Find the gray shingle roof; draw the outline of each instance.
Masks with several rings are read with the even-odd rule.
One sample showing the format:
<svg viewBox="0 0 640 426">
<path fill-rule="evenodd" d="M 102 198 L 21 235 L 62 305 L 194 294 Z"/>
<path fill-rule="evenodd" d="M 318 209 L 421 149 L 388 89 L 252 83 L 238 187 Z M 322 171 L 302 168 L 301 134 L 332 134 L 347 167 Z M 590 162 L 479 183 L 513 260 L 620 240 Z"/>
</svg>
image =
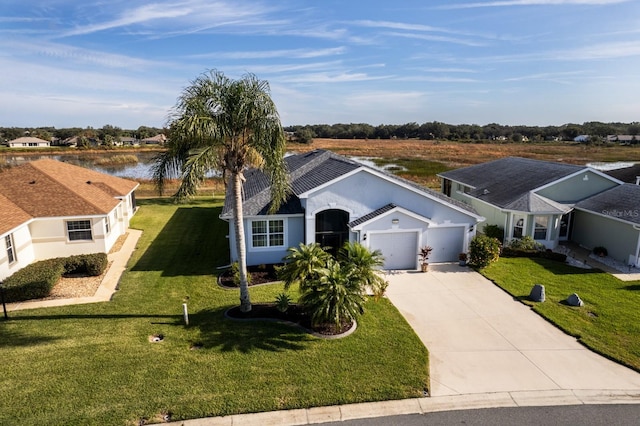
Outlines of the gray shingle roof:
<svg viewBox="0 0 640 426">
<path fill-rule="evenodd" d="M 293 193 L 285 204 L 278 210 L 277 214 L 289 214 L 304 213 L 298 197 L 302 194 L 360 168 L 372 168 L 350 159 L 325 150 L 315 150 L 310 152 L 285 157 L 285 161 L 288 169 Z M 269 210 L 270 202 L 269 182 L 266 176 L 260 170 L 250 169 L 245 174 L 243 211 L 246 216 L 251 216 L 265 214 Z M 463 210 L 473 214 L 477 214 L 471 207 L 461 202 L 452 199 L 443 194 L 421 186 L 413 182 L 376 169 L 376 172 L 384 174 L 397 181 L 401 182 L 435 198 L 454 205 Z M 230 217 L 232 210 L 232 191 L 228 188 L 221 217 Z"/>
<path fill-rule="evenodd" d="M 351 228 L 359 225 L 368 221 L 389 211 L 397 207 L 394 203 L 390 203 L 351 222 L 347 225 Z"/>
<path fill-rule="evenodd" d="M 529 192 L 535 189 L 559 179 L 585 169 L 585 167 L 581 166 L 515 157 L 508 157 L 485 163 L 441 173 L 441 177 L 473 187 L 469 195 L 500 207 L 505 208 L 516 203 Z"/>
<path fill-rule="evenodd" d="M 576 204 L 576 208 L 608 216 L 634 224 L 640 224 L 640 186 L 632 184 L 623 184 L 591 197 Z"/>
<path fill-rule="evenodd" d="M 636 164 L 632 166 L 619 169 L 605 171 L 603 172 L 617 179 L 627 183 L 631 183 L 635 184 L 638 176 L 640 176 L 640 164 Z"/>
<path fill-rule="evenodd" d="M 519 198 L 505 207 L 506 209 L 534 213 L 559 214 L 565 214 L 571 210 L 571 206 L 556 202 L 547 198 L 531 192 L 528 193 Z"/>
</svg>

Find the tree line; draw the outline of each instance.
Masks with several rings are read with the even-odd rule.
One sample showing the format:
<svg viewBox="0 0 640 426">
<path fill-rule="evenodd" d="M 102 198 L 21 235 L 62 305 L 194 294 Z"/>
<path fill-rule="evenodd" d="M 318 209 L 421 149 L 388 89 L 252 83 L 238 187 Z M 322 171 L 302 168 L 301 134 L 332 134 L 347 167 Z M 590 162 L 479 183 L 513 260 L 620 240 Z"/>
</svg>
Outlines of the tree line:
<svg viewBox="0 0 640 426">
<path fill-rule="evenodd" d="M 59 140 L 64 140 L 75 136 L 103 141 L 110 139 L 115 139 L 123 137 L 133 137 L 140 140 L 158 135 L 160 133 L 166 133 L 166 129 L 157 128 L 153 127 L 141 126 L 136 129 L 127 130 L 119 127 L 107 124 L 100 128 L 95 128 L 91 127 L 81 128 L 77 127 L 56 129 L 55 127 L 0 127 L 0 143 L 26 136 L 37 137 L 44 140 L 50 141 L 54 139 Z"/>
<path fill-rule="evenodd" d="M 586 122 L 582 124 L 567 124 L 559 126 L 512 126 L 493 123 L 481 126 L 474 124 L 464 124 L 454 125 L 436 121 L 421 123 L 411 122 L 399 125 L 383 124 L 376 126 L 364 123 L 300 125 L 284 127 L 286 131 L 295 136 L 300 142 L 307 143 L 314 138 L 357 139 L 406 139 L 474 141 L 495 140 L 518 142 L 526 141 L 535 142 L 562 140 L 572 140 L 580 135 L 589 135 L 592 141 L 604 140 L 608 135 L 640 135 L 640 122 L 620 123 Z"/>
</svg>

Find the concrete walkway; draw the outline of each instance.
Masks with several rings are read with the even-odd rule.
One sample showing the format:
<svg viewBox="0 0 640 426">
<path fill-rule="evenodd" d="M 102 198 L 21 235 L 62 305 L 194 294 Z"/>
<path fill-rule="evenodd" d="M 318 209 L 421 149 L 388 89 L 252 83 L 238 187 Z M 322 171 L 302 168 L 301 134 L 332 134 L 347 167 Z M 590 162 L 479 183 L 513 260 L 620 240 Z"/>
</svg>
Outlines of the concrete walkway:
<svg viewBox="0 0 640 426">
<path fill-rule="evenodd" d="M 128 236 L 119 251 L 108 255 L 108 261 L 112 262 L 99 287 L 93 296 L 65 299 L 60 299 L 29 301 L 12 303 L 6 305 L 8 312 L 19 310 L 71 305 L 109 301 L 116 290 L 121 276 L 125 270 L 129 259 L 134 250 L 143 231 L 132 229 L 128 229 Z"/>
<path fill-rule="evenodd" d="M 430 351 L 431 396 L 438 396 L 506 392 L 570 391 L 574 393 L 585 391 L 629 391 L 640 400 L 640 374 L 594 353 L 582 346 L 575 338 L 568 336 L 479 274 L 468 268 L 452 264 L 431 265 L 428 273 L 406 272 L 390 275 L 387 295 L 408 321 Z"/>
</svg>

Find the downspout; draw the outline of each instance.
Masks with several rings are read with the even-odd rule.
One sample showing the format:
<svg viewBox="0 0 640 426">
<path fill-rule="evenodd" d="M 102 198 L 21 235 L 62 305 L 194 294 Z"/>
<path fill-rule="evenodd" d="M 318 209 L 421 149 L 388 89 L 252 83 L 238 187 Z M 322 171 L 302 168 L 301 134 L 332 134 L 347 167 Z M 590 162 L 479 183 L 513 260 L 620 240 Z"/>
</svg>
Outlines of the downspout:
<svg viewBox="0 0 640 426">
<path fill-rule="evenodd" d="M 637 243 L 635 255 L 634 262 L 633 266 L 637 267 L 638 265 L 638 258 L 640 257 L 640 227 L 637 225 L 633 225 L 633 228 L 637 231 L 639 231 L 638 234 L 638 241 Z"/>
</svg>

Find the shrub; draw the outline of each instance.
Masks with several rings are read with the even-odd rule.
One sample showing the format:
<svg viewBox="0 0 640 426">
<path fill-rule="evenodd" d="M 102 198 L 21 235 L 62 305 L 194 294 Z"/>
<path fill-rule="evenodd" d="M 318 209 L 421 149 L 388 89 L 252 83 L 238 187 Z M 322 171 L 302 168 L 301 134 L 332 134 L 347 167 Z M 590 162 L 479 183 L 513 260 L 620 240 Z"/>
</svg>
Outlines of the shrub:
<svg viewBox="0 0 640 426">
<path fill-rule="evenodd" d="M 64 264 L 64 274 L 86 274 L 90 276 L 99 276 L 105 271 L 108 264 L 108 259 L 106 253 L 93 253 L 95 254 L 80 255 L 76 255 L 60 259 Z"/>
<path fill-rule="evenodd" d="M 529 251 L 527 250 L 538 251 L 544 251 L 546 246 L 536 241 L 530 236 L 524 236 L 524 237 L 513 239 L 507 244 L 507 248 L 508 247 L 515 250 L 522 250 Z"/>
<path fill-rule="evenodd" d="M 276 296 L 276 307 L 279 311 L 283 313 L 287 311 L 291 302 L 291 297 L 286 293 L 281 293 Z"/>
<path fill-rule="evenodd" d="M 483 233 L 487 236 L 491 238 L 494 238 L 501 242 L 504 240 L 504 230 L 497 225 L 485 225 L 483 229 Z"/>
<path fill-rule="evenodd" d="M 240 270 L 238 261 L 231 264 L 231 272 L 233 277 L 233 281 L 236 287 L 240 287 Z M 250 285 L 251 283 L 251 274 L 247 272 L 247 284 Z"/>
<path fill-rule="evenodd" d="M 492 238 L 485 235 L 479 234 L 473 238 L 470 244 L 470 255 L 469 257 L 471 265 L 477 268 L 484 268 L 493 262 L 498 260 L 500 252 L 501 244 L 496 238 Z"/>
<path fill-rule="evenodd" d="M 36 262 L 25 267 L 4 280 L 5 298 L 7 302 L 15 302 L 46 297 L 50 294 L 51 290 L 60 278 L 64 271 L 64 266 L 63 259 L 51 259 L 37 262 Z"/>
<path fill-rule="evenodd" d="M 598 247 L 594 247 L 593 252 L 594 255 L 598 256 L 605 257 L 608 255 L 608 251 L 605 247 L 601 246 L 596 246 Z"/>
</svg>

